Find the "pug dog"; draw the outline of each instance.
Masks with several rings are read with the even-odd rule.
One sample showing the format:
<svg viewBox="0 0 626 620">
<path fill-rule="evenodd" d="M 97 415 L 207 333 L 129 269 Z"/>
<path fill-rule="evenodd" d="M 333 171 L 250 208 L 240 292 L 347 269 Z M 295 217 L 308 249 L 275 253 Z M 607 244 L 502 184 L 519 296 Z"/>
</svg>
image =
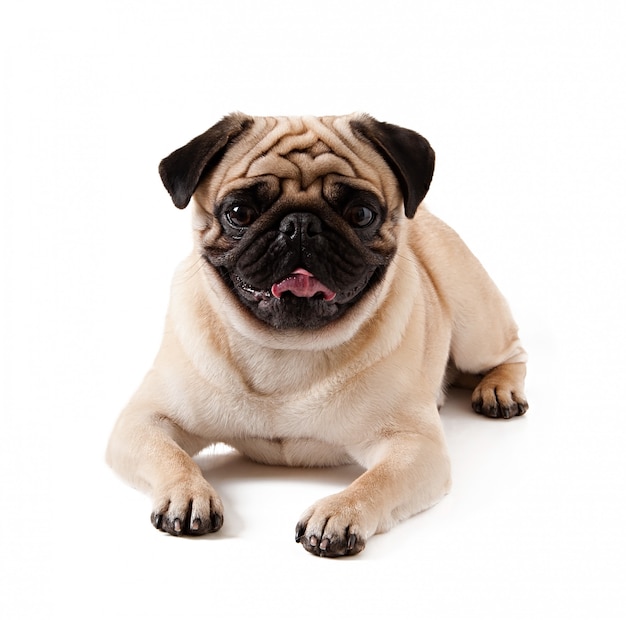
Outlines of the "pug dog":
<svg viewBox="0 0 626 620">
<path fill-rule="evenodd" d="M 223 443 L 263 464 L 316 467 L 358 463 L 365 471 L 344 490 L 315 502 L 296 523 L 296 541 L 313 554 L 332 558 L 362 552 L 368 538 L 437 503 L 450 489 L 450 464 L 439 415 L 450 371 L 477 377 L 471 400 L 474 411 L 492 418 L 512 418 L 526 413 L 524 382 L 527 358 L 505 299 L 457 234 L 421 206 L 433 176 L 435 155 L 427 140 L 413 131 L 360 114 L 322 117 L 253 117 L 237 113 L 228 116 L 160 162 L 160 176 L 174 203 L 180 210 L 192 203 L 193 250 L 175 273 L 162 344 L 153 366 L 116 422 L 107 450 L 107 461 L 124 479 L 153 496 L 152 525 L 172 535 L 201 535 L 221 529 L 224 505 L 192 457 L 212 444 Z"/>
</svg>

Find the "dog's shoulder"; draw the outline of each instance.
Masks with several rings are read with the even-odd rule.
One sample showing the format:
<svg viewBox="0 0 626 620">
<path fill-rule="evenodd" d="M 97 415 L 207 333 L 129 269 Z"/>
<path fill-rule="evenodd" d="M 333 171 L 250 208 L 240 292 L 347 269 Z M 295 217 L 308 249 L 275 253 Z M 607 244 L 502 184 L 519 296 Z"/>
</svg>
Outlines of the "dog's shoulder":
<svg viewBox="0 0 626 620">
<path fill-rule="evenodd" d="M 409 223 L 409 245 L 418 262 L 428 275 L 442 302 L 455 315 L 461 310 L 472 304 L 479 291 L 491 290 L 493 285 L 487 272 L 456 231 L 429 211 L 420 207 L 414 218 Z"/>
</svg>

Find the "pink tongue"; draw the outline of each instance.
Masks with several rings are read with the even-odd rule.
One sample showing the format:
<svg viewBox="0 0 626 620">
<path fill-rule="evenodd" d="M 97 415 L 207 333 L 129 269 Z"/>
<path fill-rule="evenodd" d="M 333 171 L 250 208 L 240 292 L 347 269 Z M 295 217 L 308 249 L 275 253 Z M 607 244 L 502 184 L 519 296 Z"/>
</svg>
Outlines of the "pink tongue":
<svg viewBox="0 0 626 620">
<path fill-rule="evenodd" d="M 310 298 L 318 293 L 322 293 L 325 301 L 331 301 L 335 298 L 336 294 L 323 284 L 309 272 L 305 269 L 299 268 L 282 281 L 274 284 L 271 288 L 271 292 L 274 297 L 280 298 L 283 293 L 289 292 L 298 297 Z"/>
</svg>

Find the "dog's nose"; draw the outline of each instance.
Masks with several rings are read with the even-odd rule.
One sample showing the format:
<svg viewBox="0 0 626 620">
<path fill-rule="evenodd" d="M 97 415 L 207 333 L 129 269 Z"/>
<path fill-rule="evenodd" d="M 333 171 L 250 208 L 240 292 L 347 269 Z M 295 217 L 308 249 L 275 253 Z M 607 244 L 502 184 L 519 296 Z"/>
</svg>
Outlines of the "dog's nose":
<svg viewBox="0 0 626 620">
<path fill-rule="evenodd" d="M 299 238 L 312 238 L 322 232 L 322 223 L 319 217 L 311 213 L 305 212 L 298 212 L 287 215 L 281 222 L 279 228 L 280 232 L 295 240 Z"/>
</svg>

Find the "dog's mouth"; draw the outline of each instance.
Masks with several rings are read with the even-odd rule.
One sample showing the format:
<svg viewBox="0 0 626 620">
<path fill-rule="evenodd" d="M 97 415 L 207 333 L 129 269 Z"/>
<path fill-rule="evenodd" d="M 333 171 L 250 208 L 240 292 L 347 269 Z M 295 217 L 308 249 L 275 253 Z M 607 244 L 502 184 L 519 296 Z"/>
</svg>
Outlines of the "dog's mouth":
<svg viewBox="0 0 626 620">
<path fill-rule="evenodd" d="M 290 295 L 299 298 L 321 300 L 332 302 L 337 297 L 337 293 L 324 284 L 305 268 L 298 268 L 284 278 L 279 280 L 266 289 L 259 289 L 247 282 L 237 274 L 233 274 L 231 278 L 240 290 L 250 296 L 256 301 L 275 299 L 279 300 Z"/>
<path fill-rule="evenodd" d="M 311 273 L 304 268 L 298 268 L 291 274 L 282 280 L 272 285 L 270 291 L 272 296 L 280 300 L 284 294 L 290 293 L 296 297 L 307 298 L 321 297 L 325 302 L 332 302 L 336 297 L 336 293 L 326 286 Z"/>
<path fill-rule="evenodd" d="M 368 272 L 360 281 L 353 284 L 350 290 L 334 291 L 305 268 L 299 267 L 285 277 L 278 280 L 266 288 L 260 289 L 247 282 L 239 275 L 222 273 L 230 282 L 236 294 L 244 305 L 259 319 L 277 329 L 315 329 L 321 327 L 343 315 L 381 277 L 377 269 Z"/>
</svg>

